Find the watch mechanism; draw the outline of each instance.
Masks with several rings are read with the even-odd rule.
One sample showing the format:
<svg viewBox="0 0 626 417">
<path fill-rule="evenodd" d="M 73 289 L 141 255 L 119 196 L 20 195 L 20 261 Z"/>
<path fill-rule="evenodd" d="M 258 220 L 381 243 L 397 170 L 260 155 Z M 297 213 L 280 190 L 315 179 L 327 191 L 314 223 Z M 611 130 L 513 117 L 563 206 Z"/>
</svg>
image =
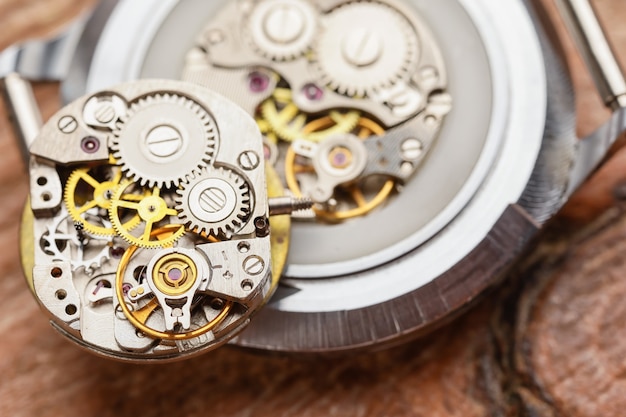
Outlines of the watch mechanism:
<svg viewBox="0 0 626 417">
<path fill-rule="evenodd" d="M 366 215 L 390 200 L 415 173 L 435 142 L 445 116 L 451 110 L 452 100 L 447 91 L 446 72 L 443 59 L 433 36 L 414 11 L 395 1 L 350 1 L 266 0 L 254 1 L 227 1 L 204 29 L 195 46 L 187 55 L 183 78 L 217 91 L 232 99 L 254 116 L 264 135 L 266 159 L 273 163 L 292 195 L 309 197 L 316 203 L 311 211 L 296 214 L 299 219 L 335 223 Z"/>
<path fill-rule="evenodd" d="M 233 103 L 198 86 L 176 81 L 155 80 L 129 83 L 79 99 L 61 110 L 45 125 L 31 148 L 30 170 L 32 181 L 31 204 L 35 254 L 32 281 L 36 296 L 50 316 L 55 327 L 81 345 L 104 355 L 122 359 L 173 359 L 222 345 L 248 324 L 252 315 L 263 305 L 272 290 L 268 202 L 262 141 L 256 122 Z"/>
</svg>

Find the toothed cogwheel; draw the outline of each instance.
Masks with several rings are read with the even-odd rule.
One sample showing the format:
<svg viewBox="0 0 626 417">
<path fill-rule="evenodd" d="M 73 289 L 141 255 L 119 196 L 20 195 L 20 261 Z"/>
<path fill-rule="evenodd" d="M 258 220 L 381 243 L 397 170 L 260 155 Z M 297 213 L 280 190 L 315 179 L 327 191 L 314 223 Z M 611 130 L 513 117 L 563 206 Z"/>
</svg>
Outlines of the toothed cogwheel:
<svg viewBox="0 0 626 417">
<path fill-rule="evenodd" d="M 387 5 L 375 2 L 352 2 L 339 7 L 327 15 L 323 23 L 324 28 L 319 37 L 315 48 L 316 64 L 323 83 L 342 94 L 363 97 L 382 88 L 392 86 L 400 80 L 407 79 L 418 61 L 419 55 L 417 34 L 413 26 L 401 13 Z"/>
<path fill-rule="evenodd" d="M 170 224 L 170 220 L 177 215 L 177 211 L 168 205 L 169 200 L 162 196 L 162 188 L 154 187 L 148 196 L 145 189 L 138 189 L 137 184 L 127 180 L 120 185 L 112 198 L 109 213 L 112 226 L 118 235 L 129 244 L 143 248 L 162 248 L 170 246 L 183 236 L 185 231 L 184 226 L 179 224 Z M 139 216 L 140 223 L 131 229 L 127 228 L 121 220 L 121 215 L 128 213 Z M 165 236 L 154 233 L 164 227 L 168 227 L 172 232 Z"/>
<path fill-rule="evenodd" d="M 224 236 L 229 237 L 242 229 L 248 221 L 253 208 L 253 203 L 248 182 L 240 175 L 232 170 L 225 168 L 219 168 L 212 170 L 205 170 L 200 174 L 182 185 L 181 189 L 177 190 L 176 205 L 179 217 L 189 229 L 197 233 L 213 237 Z"/>
<path fill-rule="evenodd" d="M 345 111 L 330 111 L 327 117 L 333 122 L 327 128 L 310 132 L 303 132 L 304 127 L 311 122 L 305 113 L 301 112 L 292 100 L 292 94 L 291 90 L 284 88 L 277 88 L 271 98 L 262 103 L 260 107 L 262 118 L 268 125 L 267 127 L 281 139 L 287 142 L 292 142 L 300 138 L 319 143 L 329 136 L 337 134 L 350 132 L 357 125 L 360 116 L 360 112 L 355 110 Z"/>
<path fill-rule="evenodd" d="M 318 13 L 314 6 L 307 0 L 265 0 L 256 5 L 248 18 L 248 35 L 254 49 L 262 55 L 276 61 L 283 61 L 297 58 L 304 54 L 311 46 L 318 29 L 317 17 Z"/>
<path fill-rule="evenodd" d="M 108 211 L 111 205 L 111 199 L 123 177 L 121 169 L 111 164 L 92 168 L 79 168 L 73 171 L 68 178 L 64 191 L 64 202 L 70 217 L 82 226 L 84 231 L 99 236 L 115 236 L 115 231 L 107 221 L 103 221 L 103 216 L 108 216 Z M 139 216 L 125 216 L 123 222 L 125 229 L 133 229 L 140 221 Z"/>
<path fill-rule="evenodd" d="M 111 146 L 113 155 L 128 178 L 146 187 L 174 187 L 189 175 L 198 172 L 212 161 L 219 138 L 214 120 L 204 108 L 191 99 L 174 94 L 164 93 L 144 97 L 132 103 L 127 113 L 116 126 Z"/>
</svg>

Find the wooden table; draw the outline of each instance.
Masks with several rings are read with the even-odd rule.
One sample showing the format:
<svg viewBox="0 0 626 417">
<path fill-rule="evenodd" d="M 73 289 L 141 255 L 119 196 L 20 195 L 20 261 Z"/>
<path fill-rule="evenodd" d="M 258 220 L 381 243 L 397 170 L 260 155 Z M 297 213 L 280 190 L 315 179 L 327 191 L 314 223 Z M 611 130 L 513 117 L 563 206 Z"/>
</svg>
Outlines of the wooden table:
<svg viewBox="0 0 626 417">
<path fill-rule="evenodd" d="M 118 363 L 93 356 L 68 343 L 52 329 L 34 301 L 21 275 L 17 242 L 19 218 L 27 190 L 25 170 L 2 108 L 0 112 L 0 184 L 2 215 L 0 219 L 0 285 L 1 303 L 0 328 L 4 336 L 0 346 L 0 416 L 334 416 L 573 416 L 606 417 L 626 415 L 626 244 L 626 171 L 626 150 L 619 151 L 571 201 L 534 251 L 501 288 L 462 317 L 426 338 L 387 351 L 332 359 L 273 356 L 228 347 L 185 362 L 163 365 L 141 366 Z M 0 0 L 0 49 L 22 38 L 45 34 L 73 16 L 82 4 L 69 0 L 28 1 Z M 569 40 L 565 45 L 573 69 L 578 98 L 580 135 L 588 133 L 608 118 Z M 623 0 L 595 0 L 623 60 L 626 56 L 626 7 Z M 40 83 L 35 89 L 46 117 L 58 108 L 57 85 Z"/>
</svg>

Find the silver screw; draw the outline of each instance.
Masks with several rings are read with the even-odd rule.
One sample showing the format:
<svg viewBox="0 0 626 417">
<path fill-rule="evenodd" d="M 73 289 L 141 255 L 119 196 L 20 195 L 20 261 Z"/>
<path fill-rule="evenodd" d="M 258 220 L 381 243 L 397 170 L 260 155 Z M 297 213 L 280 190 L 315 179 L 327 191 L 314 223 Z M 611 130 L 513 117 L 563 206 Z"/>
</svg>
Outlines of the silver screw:
<svg viewBox="0 0 626 417">
<path fill-rule="evenodd" d="M 103 124 L 106 124 L 114 120 L 116 113 L 115 109 L 112 104 L 106 103 L 101 103 L 95 111 L 94 115 L 97 121 Z"/>
<path fill-rule="evenodd" d="M 77 129 L 78 125 L 78 123 L 76 119 L 72 116 L 64 116 L 59 120 L 58 125 L 58 127 L 60 131 L 66 134 L 69 134 L 73 132 Z"/>
<path fill-rule="evenodd" d="M 269 199 L 269 212 L 270 216 L 281 215 L 288 215 L 298 211 L 302 211 L 310 209 L 313 205 L 313 201 L 308 198 L 275 197 Z"/>
<path fill-rule="evenodd" d="M 354 66 L 359 67 L 369 66 L 379 60 L 383 51 L 380 36 L 376 33 L 368 29 L 360 28 L 349 33 L 343 40 L 343 47 L 342 51 L 345 59 Z"/>
<path fill-rule="evenodd" d="M 423 146 L 419 139 L 411 138 L 404 141 L 401 146 L 402 155 L 403 159 L 409 161 L 413 161 L 419 158 L 423 151 Z"/>
<path fill-rule="evenodd" d="M 298 39 L 304 31 L 305 27 L 305 19 L 302 13 L 296 6 L 285 4 L 275 8 L 268 13 L 264 21 L 264 30 L 266 35 L 275 42 L 282 44 L 288 44 Z"/>
<path fill-rule="evenodd" d="M 145 142 L 149 151 L 154 155 L 158 157 L 168 157 L 173 155 L 181 149 L 183 145 L 183 138 L 180 132 L 175 128 L 169 125 L 163 124 L 156 127 L 149 131 L 146 137 Z"/>
<path fill-rule="evenodd" d="M 238 160 L 239 166 L 243 169 L 248 171 L 253 170 L 259 166 L 260 162 L 260 158 L 258 154 L 251 150 L 247 150 L 240 154 Z"/>
<path fill-rule="evenodd" d="M 262 258 L 256 255 L 252 255 L 248 257 L 243 261 L 243 268 L 245 272 L 249 275 L 253 276 L 258 275 L 264 270 L 265 264 Z"/>
</svg>

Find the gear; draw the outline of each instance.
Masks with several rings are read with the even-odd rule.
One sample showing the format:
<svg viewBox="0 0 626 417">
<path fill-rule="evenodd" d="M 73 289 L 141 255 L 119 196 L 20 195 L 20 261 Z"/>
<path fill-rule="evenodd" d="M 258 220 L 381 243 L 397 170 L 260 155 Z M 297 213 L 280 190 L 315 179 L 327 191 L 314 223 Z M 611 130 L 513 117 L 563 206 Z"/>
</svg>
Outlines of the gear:
<svg viewBox="0 0 626 417">
<path fill-rule="evenodd" d="M 84 231 L 98 236 L 115 236 L 115 230 L 109 225 L 107 221 L 103 221 L 111 205 L 111 199 L 122 179 L 122 171 L 117 167 L 109 165 L 92 168 L 82 168 L 74 170 L 67 180 L 64 192 L 64 202 L 71 218 L 82 226 Z M 140 221 L 138 216 L 129 216 L 123 215 L 123 228 L 131 231 Z"/>
<path fill-rule="evenodd" d="M 314 212 L 318 218 L 334 223 L 365 215 L 386 201 L 395 188 L 395 183 L 392 179 L 376 178 L 365 178 L 348 185 L 337 187 L 330 204 L 314 207 Z M 296 197 L 312 194 L 317 175 L 316 171 L 310 160 L 299 158 L 292 145 L 288 148 L 285 158 L 285 177 L 288 187 Z M 357 126 L 352 133 L 362 140 L 373 135 L 384 135 L 384 128 L 370 119 L 361 118 Z M 335 147 L 339 152 L 337 161 L 347 160 L 349 156 L 342 147 Z M 316 123 L 312 123 L 304 127 L 305 132 L 324 127 Z"/>
<path fill-rule="evenodd" d="M 68 213 L 63 210 L 49 227 L 42 237 L 43 248 L 44 252 L 53 257 L 54 260 L 65 261 L 69 262 L 74 272 L 82 269 L 89 274 L 102 266 L 102 263 L 110 259 L 110 251 L 113 239 L 112 237 L 84 236 L 80 236 L 76 229 L 72 225 L 68 227 L 69 231 L 65 232 L 64 222 L 66 224 L 71 218 Z M 103 228 L 111 225 L 103 224 Z M 103 218 L 103 223 L 107 222 Z"/>
<path fill-rule="evenodd" d="M 281 139 L 288 142 L 301 138 L 314 142 L 319 142 L 330 135 L 349 132 L 357 125 L 360 115 L 359 111 L 353 110 L 345 112 L 335 111 L 329 112 L 329 116 L 333 122 L 324 129 L 311 132 L 304 134 L 303 127 L 311 121 L 306 114 L 301 112 L 292 100 L 292 91 L 286 88 L 277 88 L 270 99 L 266 100 L 261 106 L 261 113 L 262 117 L 268 124 L 270 130 L 272 131 Z"/>
<path fill-rule="evenodd" d="M 144 97 L 132 103 L 127 113 L 116 126 L 111 146 L 112 154 L 118 161 L 127 177 L 140 184 L 149 187 L 173 187 L 190 175 L 208 165 L 212 160 L 218 138 L 217 128 L 211 115 L 201 106 L 188 98 L 174 94 L 163 93 Z"/>
<path fill-rule="evenodd" d="M 248 36 L 254 49 L 263 56 L 275 61 L 284 61 L 301 57 L 311 46 L 318 29 L 318 24 L 317 20 L 318 12 L 308 0 L 266 0 L 259 3 L 252 11 L 248 20 Z"/>
<path fill-rule="evenodd" d="M 178 216 L 191 231 L 208 236 L 225 236 L 229 238 L 243 228 L 248 221 L 253 208 L 253 204 L 248 182 L 242 176 L 231 169 L 223 168 L 218 168 L 213 170 L 206 170 L 182 185 L 182 188 L 177 191 L 176 202 L 176 208 L 179 212 Z"/>
<path fill-rule="evenodd" d="M 183 225 L 176 225 L 170 228 L 172 232 L 166 236 L 152 234 L 153 230 L 168 224 L 169 216 L 177 216 L 177 210 L 169 208 L 166 199 L 162 197 L 160 188 L 155 187 L 150 195 L 146 196 L 145 190 L 140 189 L 138 193 L 128 192 L 137 185 L 130 181 L 124 181 L 118 188 L 112 199 L 109 214 L 112 225 L 118 235 L 131 245 L 144 248 L 161 248 L 170 246 L 184 234 L 185 230 Z M 127 229 L 120 219 L 120 213 L 128 211 L 135 213 L 140 218 L 140 223 L 135 229 Z"/>
<path fill-rule="evenodd" d="M 375 92 L 379 89 L 396 84 L 400 80 L 407 80 L 418 61 L 419 55 L 417 34 L 413 26 L 400 12 L 382 3 L 370 1 L 348 3 L 337 8 L 327 15 L 324 22 L 325 30 L 319 35 L 315 50 L 316 65 L 323 83 L 341 94 L 362 97 Z"/>
</svg>

